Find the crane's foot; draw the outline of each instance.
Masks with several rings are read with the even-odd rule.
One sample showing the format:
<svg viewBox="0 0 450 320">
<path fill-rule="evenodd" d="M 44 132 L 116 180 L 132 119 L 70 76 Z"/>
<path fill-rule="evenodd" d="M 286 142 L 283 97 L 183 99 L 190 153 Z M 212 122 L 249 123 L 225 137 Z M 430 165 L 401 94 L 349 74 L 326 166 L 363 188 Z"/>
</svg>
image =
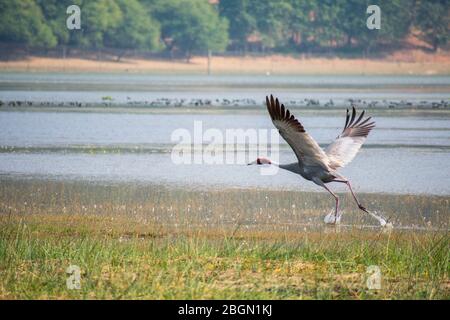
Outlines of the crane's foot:
<svg viewBox="0 0 450 320">
<path fill-rule="evenodd" d="M 381 227 L 384 228 L 389 229 L 393 229 L 393 224 L 388 220 L 390 219 L 386 219 L 379 215 L 376 215 L 378 214 L 372 212 L 366 211 L 366 212 L 379 222 Z"/>
<path fill-rule="evenodd" d="M 387 219 L 387 220 L 383 218 L 380 218 L 379 223 L 380 221 L 380 226 L 385 229 L 390 230 L 394 229 L 393 228 L 393 224 Z"/>
<path fill-rule="evenodd" d="M 331 212 L 325 216 L 324 221 L 326 224 L 335 225 L 340 223 L 341 219 L 341 214 L 340 214 L 336 212 Z"/>
</svg>

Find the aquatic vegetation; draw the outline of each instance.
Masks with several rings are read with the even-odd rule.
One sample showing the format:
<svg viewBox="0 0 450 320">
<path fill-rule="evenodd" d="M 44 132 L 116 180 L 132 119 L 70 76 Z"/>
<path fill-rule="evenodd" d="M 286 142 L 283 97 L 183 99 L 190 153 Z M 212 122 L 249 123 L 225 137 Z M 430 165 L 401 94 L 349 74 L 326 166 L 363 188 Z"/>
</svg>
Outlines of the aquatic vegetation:
<svg viewBox="0 0 450 320">
<path fill-rule="evenodd" d="M 0 298 L 108 298 L 197 299 L 201 298 L 248 299 L 405 299 L 448 299 L 450 295 L 449 265 L 450 243 L 448 228 L 449 212 L 448 197 L 373 195 L 361 195 L 373 205 L 393 214 L 398 226 L 419 226 L 422 230 L 395 229 L 391 232 L 369 228 L 361 214 L 349 206 L 341 228 L 323 227 L 322 219 L 329 206 L 326 194 L 248 190 L 194 191 L 171 189 L 161 186 L 119 184 L 115 185 L 75 182 L 2 179 L 0 186 Z M 81 269 L 81 290 L 71 290 L 66 287 L 66 268 L 75 264 Z M 382 277 L 380 290 L 369 289 L 366 282 L 368 266 L 379 266 Z"/>
</svg>

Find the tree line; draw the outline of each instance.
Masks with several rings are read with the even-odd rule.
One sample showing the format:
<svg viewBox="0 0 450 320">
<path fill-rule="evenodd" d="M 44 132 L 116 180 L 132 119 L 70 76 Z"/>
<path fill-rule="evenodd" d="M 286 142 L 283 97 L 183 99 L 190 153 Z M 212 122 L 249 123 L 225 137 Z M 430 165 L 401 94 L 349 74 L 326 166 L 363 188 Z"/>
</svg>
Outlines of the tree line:
<svg viewBox="0 0 450 320">
<path fill-rule="evenodd" d="M 91 49 L 112 48 L 124 50 L 139 50 L 151 52 L 164 52 L 187 57 L 194 53 L 203 53 L 209 50 L 220 52 L 227 50 L 243 52 L 315 52 L 340 51 L 345 52 L 379 50 L 394 46 L 401 46 L 404 39 L 413 34 L 425 41 L 433 51 L 446 46 L 450 35 L 450 0 L 238 0 L 11 0 L 0 0 L 0 43 L 24 45 L 31 48 L 53 48 L 57 46 L 66 46 Z M 66 7 L 77 4 L 81 9 L 81 30 L 69 30 L 66 26 Z M 367 16 L 366 9 L 371 3 L 381 7 L 381 29 L 369 30 L 366 25 Z"/>
</svg>

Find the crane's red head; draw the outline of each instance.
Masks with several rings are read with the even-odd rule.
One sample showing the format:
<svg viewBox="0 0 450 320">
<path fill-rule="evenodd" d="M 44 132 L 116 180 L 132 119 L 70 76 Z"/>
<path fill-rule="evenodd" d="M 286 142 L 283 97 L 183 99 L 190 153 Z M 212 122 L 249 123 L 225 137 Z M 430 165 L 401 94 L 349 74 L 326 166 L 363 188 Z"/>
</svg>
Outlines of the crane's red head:
<svg viewBox="0 0 450 320">
<path fill-rule="evenodd" d="M 254 161 L 247 164 L 250 165 L 255 165 L 272 164 L 271 160 L 266 158 L 260 157 L 259 157 Z"/>
</svg>

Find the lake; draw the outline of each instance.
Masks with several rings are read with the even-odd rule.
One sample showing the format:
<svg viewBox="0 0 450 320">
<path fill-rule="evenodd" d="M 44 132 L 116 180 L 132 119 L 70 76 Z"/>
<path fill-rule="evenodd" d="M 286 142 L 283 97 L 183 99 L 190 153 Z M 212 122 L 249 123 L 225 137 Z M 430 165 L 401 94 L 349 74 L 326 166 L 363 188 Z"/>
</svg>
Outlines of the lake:
<svg viewBox="0 0 450 320">
<path fill-rule="evenodd" d="M 152 185 L 160 184 L 191 188 L 259 188 L 281 190 L 322 191 L 316 185 L 288 172 L 279 171 L 274 177 L 261 175 L 258 167 L 239 164 L 203 164 L 179 165 L 172 163 L 171 152 L 176 142 L 170 138 L 175 129 L 193 130 L 195 121 L 201 121 L 204 130 L 216 129 L 223 133 L 228 129 L 273 129 L 272 124 L 262 102 L 267 93 L 273 92 L 286 100 L 319 99 L 321 103 L 334 99 L 333 108 L 293 106 L 293 112 L 313 137 L 324 147 L 340 133 L 345 122 L 345 110 L 341 108 L 350 99 L 367 99 L 371 101 L 411 101 L 413 105 L 422 101 L 449 101 L 450 77 L 307 77 L 217 76 L 209 78 L 205 76 L 90 75 L 26 74 L 0 74 L 0 101 L 16 100 L 64 102 L 77 101 L 100 103 L 106 94 L 119 108 L 0 108 L 0 175 L 5 177 L 83 180 L 105 183 L 127 182 Z M 366 114 L 373 115 L 377 125 L 359 154 L 341 173 L 351 180 L 357 192 L 450 195 L 450 112 L 443 110 L 431 111 L 378 109 L 370 107 Z M 127 105 L 127 100 L 136 101 L 167 98 L 180 99 L 254 99 L 255 105 L 237 105 L 233 108 L 183 107 L 152 108 Z M 280 162 L 295 162 L 295 156 L 286 143 L 280 139 Z M 238 145 L 236 153 L 246 153 L 246 145 Z M 345 191 L 342 185 L 331 187 L 338 191 Z M 361 101 L 356 107 L 367 107 Z"/>
<path fill-rule="evenodd" d="M 275 76 L 255 75 L 251 76 L 219 75 L 206 76 L 202 75 L 157 75 L 135 74 L 96 74 L 26 73 L 0 73 L 0 101 L 30 101 L 37 105 L 58 105 L 76 102 L 83 104 L 100 104 L 134 106 L 198 106 L 206 102 L 211 106 L 236 106 L 255 107 L 263 103 L 265 95 L 272 93 L 289 103 L 301 106 L 323 106 L 336 107 L 349 106 L 349 99 L 369 105 L 374 102 L 376 107 L 417 106 L 427 106 L 431 107 L 432 103 L 443 103 L 448 107 L 450 92 L 450 77 L 445 76 Z"/>
</svg>

